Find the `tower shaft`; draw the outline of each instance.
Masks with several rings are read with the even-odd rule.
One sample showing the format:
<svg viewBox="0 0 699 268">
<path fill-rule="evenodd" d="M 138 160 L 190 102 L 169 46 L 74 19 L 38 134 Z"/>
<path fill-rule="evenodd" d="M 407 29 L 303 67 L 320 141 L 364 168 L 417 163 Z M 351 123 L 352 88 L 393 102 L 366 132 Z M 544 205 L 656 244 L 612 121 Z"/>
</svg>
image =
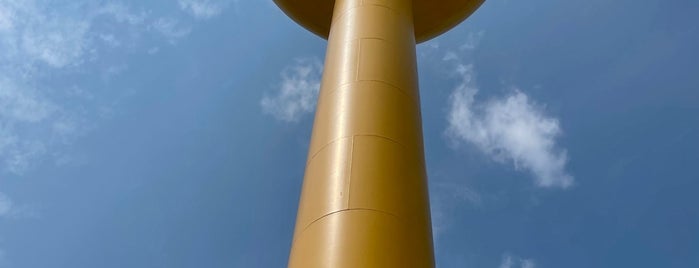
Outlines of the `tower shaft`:
<svg viewBox="0 0 699 268">
<path fill-rule="evenodd" d="M 329 35 L 324 74 L 320 92 L 289 263 L 289 267 L 300 268 L 327 267 L 433 267 L 434 263 L 427 183 L 425 170 L 415 51 L 415 41 L 412 0 L 336 0 Z"/>
</svg>

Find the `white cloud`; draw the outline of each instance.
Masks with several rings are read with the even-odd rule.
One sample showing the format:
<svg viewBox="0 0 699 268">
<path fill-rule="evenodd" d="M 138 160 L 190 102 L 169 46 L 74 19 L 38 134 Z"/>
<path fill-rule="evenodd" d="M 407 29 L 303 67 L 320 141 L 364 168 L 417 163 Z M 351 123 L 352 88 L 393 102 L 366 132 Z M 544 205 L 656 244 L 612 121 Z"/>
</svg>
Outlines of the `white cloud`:
<svg viewBox="0 0 699 268">
<path fill-rule="evenodd" d="M 511 256 L 507 255 L 508 256 L 503 256 L 503 258 L 500 265 L 499 264 L 499 268 L 512 268 L 513 266 L 513 260 Z"/>
<path fill-rule="evenodd" d="M 42 98 L 35 92 L 19 85 L 7 77 L 0 75 L 0 118 L 7 122 L 24 122 L 33 123 L 41 121 L 45 119 L 56 110 L 56 106 L 50 102 Z"/>
<path fill-rule="evenodd" d="M 13 30 L 14 26 L 14 15 L 10 9 L 0 7 L 0 32 L 5 31 L 9 31 Z"/>
<path fill-rule="evenodd" d="M 421 59 L 434 59 L 435 55 L 435 53 L 441 53 L 440 48 L 440 44 L 438 39 L 433 39 L 431 40 L 421 44 L 417 45 L 416 50 L 417 56 Z"/>
<path fill-rule="evenodd" d="M 87 41 L 86 34 L 89 28 L 89 22 L 81 18 L 76 18 L 65 16 L 59 16 L 38 8 L 33 1 L 18 1 L 0 0 L 0 44 L 0 48 L 6 52 L 0 55 L 0 60 L 21 60 L 23 65 L 28 65 L 34 62 L 42 62 L 54 67 L 61 67 L 78 62 L 87 49 Z"/>
<path fill-rule="evenodd" d="M 29 206 L 25 205 L 18 205 L 8 196 L 0 191 L 0 219 L 16 219 L 31 218 L 40 217 L 36 210 Z M 2 256 L 0 253 L 0 266 L 2 263 Z"/>
<path fill-rule="evenodd" d="M 127 6 L 124 5 L 124 4 L 112 2 L 104 5 L 97 9 L 95 13 L 97 15 L 107 15 L 111 17 L 115 20 L 120 23 L 126 23 L 132 25 L 138 25 L 143 24 L 147 17 L 147 13 L 143 11 L 139 12 L 134 12 Z"/>
<path fill-rule="evenodd" d="M 89 22 L 62 18 L 52 18 L 48 19 L 39 19 L 31 28 L 27 28 L 22 35 L 21 40 L 22 48 L 27 55 L 34 59 L 45 62 L 53 67 L 63 67 L 72 64 L 80 63 L 82 57 L 86 52 L 89 46 L 87 37 L 87 33 L 90 26 Z"/>
<path fill-rule="evenodd" d="M 460 211 L 466 208 L 467 209 L 479 210 L 484 208 L 494 198 L 486 193 L 482 193 L 471 187 L 466 186 L 461 183 L 440 182 L 440 175 L 429 175 L 431 183 L 437 182 L 430 186 L 430 196 L 431 216 L 432 230 L 434 238 L 435 251 L 439 252 L 443 244 L 442 242 L 449 237 L 451 229 L 460 227 L 453 224 L 454 211 Z"/>
<path fill-rule="evenodd" d="M 99 38 L 107 45 L 110 47 L 115 48 L 121 45 L 120 41 L 112 34 L 99 34 Z"/>
<path fill-rule="evenodd" d="M 475 74 L 473 65 L 457 64 L 457 72 L 461 80 L 460 84 L 455 88 L 450 97 L 448 120 L 449 126 L 446 132 L 449 137 L 457 143 L 466 142 L 471 144 L 494 159 L 501 162 L 512 161 L 517 170 L 527 170 L 534 175 L 536 184 L 541 187 L 558 187 L 565 188 L 570 186 L 575 179 L 565 171 L 567 155 L 565 150 L 558 148 L 555 140 L 562 133 L 558 120 L 545 114 L 544 108 L 535 104 L 523 91 L 515 90 L 506 96 L 479 103 L 475 98 L 479 91 L 475 82 Z"/>
<path fill-rule="evenodd" d="M 450 52 L 445 53 L 444 57 L 441 59 L 444 61 L 458 60 L 458 55 L 454 52 L 448 51 Z"/>
<path fill-rule="evenodd" d="M 1 192 L 0 193 L 0 218 L 7 216 L 11 212 L 12 208 L 13 205 L 11 200 L 6 195 Z"/>
<path fill-rule="evenodd" d="M 121 35 L 111 32 L 105 32 L 100 29 L 111 29 L 115 27 L 94 27 L 99 23 L 119 24 L 131 32 L 124 36 L 135 36 L 132 31 L 140 32 L 146 29 L 137 27 L 148 20 L 145 12 L 135 13 L 123 4 L 109 3 L 101 5 L 61 5 L 50 2 L 44 2 L 29 0 L 0 0 L 0 172 L 5 171 L 16 174 L 22 174 L 47 156 L 64 157 L 56 148 L 68 144 L 88 128 L 90 112 L 84 109 L 101 109 L 94 104 L 86 103 L 95 99 L 87 99 L 76 95 L 67 88 L 54 88 L 49 78 L 64 73 L 83 73 L 94 75 L 90 70 L 80 69 L 100 56 L 96 42 L 103 42 L 109 47 L 113 48 L 121 45 Z M 108 68 L 103 73 L 107 78 L 117 74 L 120 69 Z M 72 106 L 66 106 L 54 101 L 70 99 Z M 89 7 L 85 10 L 77 10 L 76 7 Z"/>
<path fill-rule="evenodd" d="M 30 167 L 33 159 L 38 157 L 44 154 L 46 150 L 42 139 L 36 139 L 37 134 L 46 131 L 42 126 L 52 118 L 59 110 L 57 106 L 41 97 L 29 87 L 18 85 L 4 76 L 0 76 L 0 166 L 13 173 L 20 174 Z"/>
<path fill-rule="evenodd" d="M 43 142 L 39 141 L 29 141 L 17 144 L 15 150 L 11 151 L 4 163 L 7 169 L 11 172 L 17 174 L 22 174 L 28 170 L 32 165 L 36 159 L 45 154 L 47 150 Z"/>
<path fill-rule="evenodd" d="M 189 13 L 195 17 L 199 19 L 208 19 L 214 17 L 218 15 L 222 12 L 226 5 L 226 3 L 222 1 L 204 0 L 179 0 L 178 3 L 180 8 L 185 11 Z"/>
<path fill-rule="evenodd" d="M 32 85 L 24 83 L 20 84 L 0 74 L 0 171 L 7 171 L 14 174 L 21 175 L 41 161 L 46 156 L 65 157 L 55 150 L 70 144 L 78 137 L 82 136 L 90 126 L 84 115 L 71 110 L 71 107 L 65 107 L 58 105 L 43 96 L 41 91 L 35 89 Z M 71 92 L 66 92 L 65 96 L 74 97 Z"/>
<path fill-rule="evenodd" d="M 311 112 L 315 109 L 322 71 L 322 65 L 318 59 L 314 58 L 308 58 L 304 59 L 297 59 L 294 64 L 285 68 L 281 74 L 282 79 L 280 88 L 275 96 L 265 96 L 261 101 L 261 105 L 264 112 L 272 115 L 279 120 L 289 122 L 294 122 L 299 120 L 302 116 Z"/>
<path fill-rule="evenodd" d="M 136 11 L 127 5 L 116 2 L 94 3 L 79 1 L 70 5 L 61 5 L 50 1 L 18 0 L 0 0 L 0 171 L 21 175 L 49 157 L 60 159 L 72 158 L 62 154 L 61 149 L 92 128 L 93 121 L 103 118 L 113 107 L 116 100 L 103 100 L 86 89 L 79 89 L 82 93 L 72 90 L 80 85 L 55 87 L 52 79 L 63 74 L 100 76 L 104 85 L 114 78 L 129 67 L 122 63 L 109 64 L 112 67 L 89 68 L 107 49 L 111 53 L 117 52 L 116 48 L 131 49 L 143 33 L 158 33 L 171 43 L 188 35 L 192 29 L 173 18 L 151 16 L 150 12 Z M 70 107 L 61 103 L 71 103 Z"/>
<path fill-rule="evenodd" d="M 534 260 L 530 259 L 525 259 L 510 255 L 511 254 L 504 254 L 502 258 L 502 260 L 499 266 L 499 268 L 535 268 L 536 266 Z"/>
<path fill-rule="evenodd" d="M 12 63 L 14 68 L 33 68 L 34 63 L 43 63 L 53 68 L 61 68 L 81 65 L 87 61 L 95 58 L 94 54 L 98 52 L 95 46 L 97 40 L 112 48 L 122 45 L 122 39 L 137 38 L 143 31 L 151 29 L 161 34 L 170 41 L 187 36 L 192 29 L 188 26 L 184 26 L 177 20 L 173 18 L 160 18 L 153 20 L 149 20 L 149 13 L 144 11 L 133 11 L 130 7 L 120 3 L 110 2 L 85 10 L 76 10 L 76 5 L 68 6 L 30 0 L 21 1 L 9 0 L 0 0 L 0 52 L 0 64 L 5 65 Z M 118 35 L 114 32 L 108 32 L 115 27 L 95 27 L 97 21 L 118 24 L 128 30 L 126 34 Z M 143 24 L 151 26 L 143 28 Z"/>
<path fill-rule="evenodd" d="M 443 237 L 452 226 L 452 217 L 451 213 L 455 206 L 460 204 L 464 201 L 468 202 L 470 206 L 480 206 L 481 202 L 481 198 L 479 194 L 467 188 L 466 193 L 475 195 L 470 197 L 464 196 L 455 197 L 456 191 L 463 191 L 459 188 L 453 188 L 454 192 L 450 191 L 453 189 L 444 188 L 445 185 L 438 184 L 435 190 L 433 190 L 435 194 L 430 194 L 431 220 L 432 230 L 435 242 L 435 247 L 441 247 L 441 242 Z"/>
<path fill-rule="evenodd" d="M 526 260 L 521 260 L 521 268 L 535 268 L 535 262 L 533 260 L 529 259 L 524 259 Z"/>
<path fill-rule="evenodd" d="M 461 50 L 473 50 L 477 48 L 481 41 L 485 33 L 484 31 L 480 31 L 476 33 L 472 32 L 470 32 L 467 36 L 466 41 L 458 48 Z"/>
<path fill-rule="evenodd" d="M 171 18 L 160 18 L 152 24 L 153 29 L 167 38 L 170 39 L 170 42 L 174 42 L 176 40 L 184 37 L 190 34 L 191 28 L 187 26 L 181 26 L 178 20 Z"/>
</svg>

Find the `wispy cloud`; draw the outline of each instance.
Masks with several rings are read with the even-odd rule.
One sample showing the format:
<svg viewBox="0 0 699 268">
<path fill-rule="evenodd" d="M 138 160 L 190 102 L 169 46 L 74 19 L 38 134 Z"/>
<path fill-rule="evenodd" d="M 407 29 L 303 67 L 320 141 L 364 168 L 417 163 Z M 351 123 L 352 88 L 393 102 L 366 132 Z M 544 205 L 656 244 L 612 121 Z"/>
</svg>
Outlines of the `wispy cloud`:
<svg viewBox="0 0 699 268">
<path fill-rule="evenodd" d="M 453 229 L 458 229 L 461 227 L 454 224 L 454 213 L 465 209 L 470 210 L 482 210 L 495 200 L 495 197 L 491 194 L 480 192 L 476 189 L 463 184 L 464 183 L 440 182 L 439 175 L 436 176 L 430 175 L 430 181 L 437 182 L 430 186 L 430 200 L 432 229 L 434 240 L 435 251 L 439 253 L 443 246 L 443 241 L 448 240 Z"/>
<path fill-rule="evenodd" d="M 201 19 L 207 19 L 212 18 L 222 13 L 227 5 L 227 1 L 215 0 L 179 0 L 178 3 L 180 8 L 190 14 L 196 18 Z"/>
<path fill-rule="evenodd" d="M 70 112 L 53 102 L 46 92 L 37 87 L 36 79 L 43 76 L 46 71 L 72 68 L 83 63 L 90 52 L 90 39 L 88 35 L 91 23 L 87 16 L 61 16 L 38 6 L 34 1 L 16 1 L 0 0 L 0 20 L 3 26 L 0 32 L 0 50 L 7 52 L 0 54 L 0 170 L 16 174 L 22 174 L 34 164 L 36 159 L 41 158 L 53 144 L 65 141 L 66 128 L 60 126 L 62 122 L 74 121 Z"/>
<path fill-rule="evenodd" d="M 187 36 L 192 29 L 175 18 L 159 16 L 116 2 L 93 3 L 86 1 L 77 1 L 68 6 L 50 2 L 29 0 L 0 0 L 0 172 L 8 172 L 20 175 L 50 156 L 60 159 L 71 159 L 56 151 L 85 133 L 104 112 L 113 106 L 114 100 L 102 100 L 88 89 L 81 89 L 80 85 L 55 87 L 50 77 L 59 77 L 64 74 L 81 74 L 102 77 L 104 85 L 129 67 L 122 62 L 98 68 L 91 68 L 105 52 L 114 53 L 116 48 L 132 49 L 139 37 L 148 32 L 157 33 L 170 43 Z M 142 49 L 144 54 L 147 50 L 152 45 Z M 68 101 L 72 105 L 64 105 Z"/>
<path fill-rule="evenodd" d="M 431 222 L 434 241 L 435 251 L 440 252 L 443 240 L 449 236 L 449 230 L 454 227 L 453 222 L 453 212 L 456 207 L 460 207 L 464 205 L 467 207 L 480 208 L 483 204 L 483 197 L 473 189 L 465 186 L 459 185 L 438 183 L 434 187 L 430 187 Z"/>
<path fill-rule="evenodd" d="M 31 207 L 24 205 L 19 205 L 15 204 L 11 198 L 4 193 L 0 192 L 0 219 L 18 219 L 30 217 L 38 217 L 37 213 Z"/>
<path fill-rule="evenodd" d="M 43 154 L 46 149 L 45 140 L 35 137 L 46 135 L 40 132 L 51 132 L 51 125 L 52 117 L 59 112 L 60 108 L 44 98 L 29 87 L 18 85 L 6 77 L 0 76 L 0 166 L 13 173 L 20 174 L 31 166 L 32 159 Z"/>
<path fill-rule="evenodd" d="M 0 193 L 0 218 L 4 217 L 8 215 L 12 209 L 12 207 L 13 205 L 11 200 L 6 195 L 1 192 Z"/>
<path fill-rule="evenodd" d="M 34 162 L 34 160 L 44 155 L 47 151 L 46 147 L 43 141 L 24 141 L 20 143 L 15 144 L 13 150 L 9 150 L 5 158 L 4 164 L 8 171 L 17 174 L 22 174 L 31 167 Z"/>
<path fill-rule="evenodd" d="M 14 19 L 14 14 L 11 13 L 10 10 L 4 9 L 0 9 L 0 31 L 8 31 L 13 29 L 14 28 L 14 24 L 13 22 L 15 18 Z"/>
<path fill-rule="evenodd" d="M 187 26 L 182 26 L 178 20 L 173 18 L 163 17 L 165 18 L 160 18 L 153 22 L 152 26 L 155 31 L 161 34 L 170 40 L 171 43 L 178 39 L 185 37 L 191 33 L 191 27 Z"/>
<path fill-rule="evenodd" d="M 568 160 L 566 150 L 561 148 L 557 143 L 557 139 L 562 133 L 559 120 L 547 114 L 543 105 L 539 105 L 523 92 L 515 87 L 509 94 L 483 101 L 478 98 L 479 89 L 476 80 L 476 72 L 473 64 L 464 64 L 457 52 L 447 52 L 442 60 L 455 64 L 454 71 L 459 79 L 459 83 L 453 90 L 449 99 L 449 109 L 447 119 L 449 125 L 446 131 L 447 136 L 456 144 L 467 143 L 472 145 L 495 160 L 501 162 L 512 162 L 517 170 L 526 170 L 534 175 L 536 185 L 542 187 L 554 187 L 567 188 L 573 184 L 574 178 L 566 172 L 565 167 Z M 478 42 L 479 37 L 471 37 L 461 48 L 465 50 L 473 50 Z"/>
<path fill-rule="evenodd" d="M 5 53 L 0 56 L 0 60 L 14 60 L 19 59 L 28 60 L 24 65 L 36 62 L 41 62 L 53 67 L 63 67 L 67 65 L 76 63 L 87 51 L 88 42 L 86 35 L 89 28 L 89 22 L 83 19 L 66 16 L 59 16 L 46 12 L 35 5 L 34 1 L 16 1 L 0 0 L 0 39 L 4 39 L 0 43 Z"/>
<path fill-rule="evenodd" d="M 473 50 L 477 48 L 482 40 L 485 33 L 484 31 L 480 31 L 478 32 L 470 32 L 467 36 L 465 42 L 458 48 L 461 50 Z"/>
<path fill-rule="evenodd" d="M 119 23 L 126 23 L 130 25 L 141 25 L 146 21 L 147 17 L 147 12 L 143 11 L 133 11 L 130 7 L 118 2 L 111 2 L 103 5 L 96 9 L 94 13 L 97 15 L 105 15 L 112 18 Z"/>
<path fill-rule="evenodd" d="M 282 80 L 277 93 L 273 96 L 264 96 L 260 102 L 263 112 L 270 114 L 279 120 L 289 122 L 296 122 L 304 115 L 310 113 L 314 110 L 320 85 L 322 65 L 317 58 L 304 58 L 295 60 L 294 64 L 288 66 L 282 71 L 281 76 Z"/>
<path fill-rule="evenodd" d="M 96 41 L 102 41 L 112 48 L 120 44 L 119 36 L 108 30 L 115 27 L 106 28 L 102 30 L 95 26 L 96 22 L 116 24 L 127 27 L 133 26 L 130 30 L 138 31 L 135 27 L 143 23 L 147 18 L 145 12 L 134 12 L 125 5 L 114 3 L 107 3 L 96 6 L 89 4 L 77 2 L 73 5 L 59 5 L 48 2 L 0 0 L 0 51 L 0 67 L 6 76 L 11 71 L 16 71 L 13 76 L 26 78 L 31 75 L 35 75 L 42 68 L 50 68 L 59 69 L 69 67 L 75 67 L 94 59 L 98 52 L 95 46 Z"/>
<path fill-rule="evenodd" d="M 171 41 L 187 36 L 191 32 L 191 27 L 182 23 L 178 19 L 167 16 L 153 16 L 152 12 L 148 12 L 141 10 L 137 11 L 127 5 L 117 2 L 109 2 L 97 5 L 79 1 L 72 5 L 55 5 L 50 2 L 37 2 L 33 0 L 18 1 L 12 0 L 0 0 L 0 48 L 4 52 L 0 54 L 0 59 L 5 66 L 10 62 L 16 63 L 21 62 L 25 68 L 37 63 L 43 63 L 54 68 L 60 68 L 79 65 L 88 60 L 96 58 L 94 54 L 98 52 L 95 46 L 97 40 L 113 48 L 122 44 L 120 38 L 130 38 L 137 36 L 146 31 L 155 31 Z M 119 29 L 127 29 L 126 34 L 117 35 L 117 31 L 113 32 L 117 25 Z M 96 23 L 103 25 L 108 22 L 111 27 L 96 27 Z"/>
<path fill-rule="evenodd" d="M 43 98 L 36 92 L 16 84 L 13 80 L 0 74 L 0 117 L 5 123 L 20 122 L 32 123 L 41 121 L 47 118 L 57 109 L 55 105 L 49 101 Z"/>
<path fill-rule="evenodd" d="M 525 259 L 514 256 L 510 254 L 504 254 L 502 258 L 502 260 L 498 268 L 536 268 L 536 263 L 531 259 Z"/>
<path fill-rule="evenodd" d="M 18 206 L 13 202 L 11 198 L 2 192 L 0 192 L 0 221 L 7 219 L 19 219 L 29 217 L 36 217 L 38 216 L 35 211 L 26 206 Z M 0 247 L 0 268 L 7 267 L 11 267 L 10 263 L 4 250 Z M 0 242 L 2 242 L 2 237 L 0 237 Z"/>
<path fill-rule="evenodd" d="M 122 43 L 118 40 L 116 38 L 113 34 L 100 34 L 99 37 L 104 43 L 110 47 L 114 48 L 120 46 L 121 44 Z"/>
</svg>

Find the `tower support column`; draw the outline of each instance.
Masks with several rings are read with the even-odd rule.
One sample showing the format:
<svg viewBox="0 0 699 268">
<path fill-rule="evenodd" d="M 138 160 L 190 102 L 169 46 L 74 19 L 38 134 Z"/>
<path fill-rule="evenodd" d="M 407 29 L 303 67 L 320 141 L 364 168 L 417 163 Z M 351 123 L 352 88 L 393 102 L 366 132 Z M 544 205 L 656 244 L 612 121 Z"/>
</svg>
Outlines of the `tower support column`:
<svg viewBox="0 0 699 268">
<path fill-rule="evenodd" d="M 434 263 L 428 193 L 425 170 L 415 51 L 415 39 L 413 19 L 412 0 L 336 0 L 332 19 L 323 77 L 316 113 L 292 247 L 288 267 L 301 268 L 328 267 L 433 267 Z"/>
</svg>

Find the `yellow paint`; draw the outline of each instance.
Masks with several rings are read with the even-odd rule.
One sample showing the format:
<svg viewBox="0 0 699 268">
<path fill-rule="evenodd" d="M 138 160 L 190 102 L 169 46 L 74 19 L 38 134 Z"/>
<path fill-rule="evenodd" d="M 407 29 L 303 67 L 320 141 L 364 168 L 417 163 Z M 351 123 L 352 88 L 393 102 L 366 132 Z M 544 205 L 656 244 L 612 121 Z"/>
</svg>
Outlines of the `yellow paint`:
<svg viewBox="0 0 699 268">
<path fill-rule="evenodd" d="M 318 103 L 289 263 L 291 268 L 340 267 L 381 267 L 386 268 L 433 267 L 434 263 L 428 193 L 425 170 L 415 51 L 416 40 L 424 41 L 449 29 L 469 15 L 480 5 L 482 0 L 414 0 L 276 0 L 277 4 L 291 17 L 305 27 L 329 40 L 321 90 Z"/>
<path fill-rule="evenodd" d="M 420 43 L 435 37 L 457 25 L 477 9 L 485 0 L 412 0 L 414 17 L 414 29 L 417 42 Z M 333 9 L 336 1 L 332 0 L 274 0 L 279 7 L 290 17 L 295 21 L 310 31 L 322 37 L 327 39 L 330 31 L 333 14 Z M 366 0 L 365 3 L 382 4 L 391 0 Z M 397 0 L 399 1 L 410 2 L 411 0 Z"/>
</svg>

